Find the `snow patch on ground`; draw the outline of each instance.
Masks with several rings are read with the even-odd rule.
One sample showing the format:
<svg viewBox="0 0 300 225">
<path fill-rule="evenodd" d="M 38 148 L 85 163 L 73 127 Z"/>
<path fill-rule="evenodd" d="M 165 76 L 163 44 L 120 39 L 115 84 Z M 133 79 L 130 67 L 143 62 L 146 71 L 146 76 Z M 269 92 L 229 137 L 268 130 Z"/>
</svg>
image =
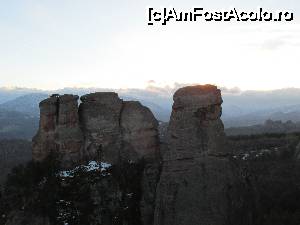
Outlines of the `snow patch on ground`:
<svg viewBox="0 0 300 225">
<path fill-rule="evenodd" d="M 250 155 L 247 153 L 245 153 L 242 158 L 242 160 L 247 160 L 247 159 Z"/>
<path fill-rule="evenodd" d="M 88 172 L 94 171 L 98 171 L 103 172 L 110 168 L 112 165 L 108 163 L 104 162 L 101 162 L 91 161 L 86 165 L 82 165 L 78 166 L 73 169 L 69 170 L 66 170 L 60 171 L 58 175 L 61 177 L 74 177 L 74 173 L 79 170 L 81 169 Z"/>
</svg>

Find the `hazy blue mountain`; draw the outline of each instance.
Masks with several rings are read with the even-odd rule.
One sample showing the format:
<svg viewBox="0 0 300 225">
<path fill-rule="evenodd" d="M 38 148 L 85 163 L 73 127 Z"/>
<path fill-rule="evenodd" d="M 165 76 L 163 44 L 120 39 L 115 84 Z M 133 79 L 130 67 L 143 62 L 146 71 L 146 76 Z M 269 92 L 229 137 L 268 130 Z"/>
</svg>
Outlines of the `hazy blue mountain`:
<svg viewBox="0 0 300 225">
<path fill-rule="evenodd" d="M 282 89 L 270 91 L 242 91 L 238 93 L 233 93 L 235 94 L 223 92 L 223 99 L 224 101 L 223 106 L 224 112 L 224 116 L 228 117 L 233 116 L 237 116 L 236 110 L 230 111 L 235 107 L 239 109 L 239 115 L 243 115 L 248 114 L 253 112 L 275 110 L 273 109 L 295 106 L 300 104 L 300 89 L 294 88 L 289 88 L 285 89 Z"/>
<path fill-rule="evenodd" d="M 43 93 L 44 91 L 36 89 L 24 88 L 12 88 L 0 87 L 0 104 L 17 98 L 18 97 L 29 94 L 36 93 Z"/>
<path fill-rule="evenodd" d="M 14 99 L 1 104 L 0 103 L 0 108 L 11 111 L 15 111 L 25 113 L 32 116 L 38 116 L 39 114 L 39 102 L 48 97 L 48 94 L 40 93 L 34 93 L 30 94 L 27 94 L 23 96 L 18 97 Z"/>
</svg>

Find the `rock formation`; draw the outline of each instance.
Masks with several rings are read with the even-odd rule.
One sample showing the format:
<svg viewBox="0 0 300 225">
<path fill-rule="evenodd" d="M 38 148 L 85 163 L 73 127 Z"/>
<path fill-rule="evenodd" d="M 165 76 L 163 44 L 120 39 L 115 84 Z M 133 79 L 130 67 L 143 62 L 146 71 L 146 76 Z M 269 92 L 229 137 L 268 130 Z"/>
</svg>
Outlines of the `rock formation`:
<svg viewBox="0 0 300 225">
<path fill-rule="evenodd" d="M 40 123 L 38 133 L 33 139 L 33 147 L 32 154 L 33 160 L 40 161 L 46 158 L 50 152 L 57 152 L 66 166 L 68 166 L 80 160 L 82 156 L 83 135 L 79 125 L 78 108 L 78 96 L 74 95 L 61 95 L 63 96 L 53 95 L 49 98 L 44 100 L 40 103 Z"/>
<path fill-rule="evenodd" d="M 153 224 L 153 218 L 156 186 L 159 176 L 160 161 L 158 131 L 158 123 L 150 110 L 139 103 L 135 101 L 122 101 L 115 92 L 99 92 L 85 95 L 80 98 L 82 102 L 78 109 L 78 96 L 70 95 L 54 95 L 40 103 L 40 125 L 39 130 L 33 141 L 33 160 L 40 161 L 44 159 L 52 152 L 56 152 L 59 156 L 62 166 L 67 168 L 85 161 L 93 160 L 107 162 L 117 166 L 123 162 L 138 163 L 143 163 L 144 169 L 141 184 L 142 193 L 141 200 L 141 211 L 143 224 L 148 225 Z"/>
<path fill-rule="evenodd" d="M 221 106 L 222 102 L 221 91 L 214 86 L 206 85 L 204 86 L 192 86 L 179 89 L 174 95 L 174 102 L 168 130 L 169 132 L 169 143 L 170 153 L 163 158 L 170 160 L 173 160 L 185 158 L 197 158 L 206 155 L 222 155 L 227 154 L 226 149 L 224 127 L 220 118 L 221 114 Z"/>
<path fill-rule="evenodd" d="M 96 159 L 115 164 L 122 160 L 135 162 L 141 159 L 151 161 L 159 159 L 158 123 L 149 109 L 143 106 L 139 102 L 133 101 L 122 101 L 115 92 L 99 92 L 85 95 L 80 98 L 82 102 L 78 109 L 78 96 L 70 95 L 54 95 L 40 103 L 40 124 L 38 133 L 33 139 L 33 160 L 40 161 L 46 158 L 52 150 L 60 154 L 62 163 L 68 167 L 69 162 L 75 163 L 79 162 L 83 159 L 88 160 Z"/>
<path fill-rule="evenodd" d="M 179 89 L 174 95 L 174 104 L 169 126 L 168 142 L 169 148 L 163 156 L 163 166 L 161 175 L 157 190 L 157 195 L 154 225 L 185 225 L 189 224 L 198 225 L 214 225 L 229 224 L 230 219 L 234 202 L 239 205 L 239 200 L 233 201 L 231 198 L 239 185 L 236 184 L 238 173 L 234 166 L 225 155 L 229 154 L 225 144 L 225 138 L 223 125 L 220 119 L 221 113 L 221 106 L 222 100 L 220 90 L 211 85 L 206 85 L 202 86 L 192 86 Z"/>
</svg>

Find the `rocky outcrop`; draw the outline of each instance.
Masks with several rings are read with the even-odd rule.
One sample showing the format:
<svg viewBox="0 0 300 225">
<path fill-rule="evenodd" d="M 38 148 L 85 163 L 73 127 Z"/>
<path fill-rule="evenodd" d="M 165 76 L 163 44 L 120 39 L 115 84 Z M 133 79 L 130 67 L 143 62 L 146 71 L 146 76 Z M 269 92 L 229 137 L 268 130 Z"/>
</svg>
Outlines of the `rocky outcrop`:
<svg viewBox="0 0 300 225">
<path fill-rule="evenodd" d="M 202 86 L 192 86 L 179 89 L 174 95 L 174 100 L 173 109 L 168 130 L 168 149 L 163 156 L 163 167 L 157 190 L 157 195 L 154 225 L 185 225 L 189 224 L 198 225 L 214 225 L 229 224 L 233 220 L 230 216 L 234 211 L 235 205 L 241 207 L 241 203 L 238 197 L 234 199 L 234 194 L 244 185 L 239 182 L 239 173 L 237 169 L 226 156 L 228 153 L 226 146 L 223 124 L 220 119 L 221 113 L 221 106 L 222 100 L 220 90 L 211 85 L 206 85 Z"/>
<path fill-rule="evenodd" d="M 119 165 L 125 163 L 143 164 L 143 175 L 141 181 L 141 187 L 142 193 L 140 206 L 141 216 L 144 225 L 149 225 L 153 223 L 153 218 L 156 186 L 159 178 L 160 164 L 160 160 L 158 130 L 158 123 L 150 110 L 139 103 L 135 101 L 122 101 L 115 92 L 99 92 L 85 95 L 80 98 L 81 103 L 78 109 L 78 96 L 70 95 L 54 95 L 40 103 L 40 125 L 39 130 L 33 141 L 33 160 L 40 161 L 46 158 L 52 152 L 58 153 L 62 166 L 67 168 L 75 164 L 79 164 L 83 161 L 93 160 L 107 162 L 115 165 Z"/>
<path fill-rule="evenodd" d="M 82 156 L 83 135 L 79 125 L 78 108 L 78 96 L 74 95 L 53 95 L 40 103 L 40 123 L 38 133 L 33 139 L 33 145 L 32 156 L 34 160 L 39 161 L 44 159 L 52 152 L 58 153 L 61 160 L 67 166 L 75 163 L 81 160 Z"/>
<path fill-rule="evenodd" d="M 78 96 L 70 95 L 54 95 L 40 103 L 40 124 L 38 133 L 33 139 L 33 160 L 38 161 L 45 159 L 50 152 L 54 151 L 60 154 L 62 163 L 68 164 L 68 162 L 79 162 L 83 159 L 88 160 L 100 160 L 115 164 L 123 160 L 135 162 L 142 159 L 150 162 L 159 160 L 158 123 L 149 109 L 143 106 L 138 102 L 134 101 L 122 101 L 115 92 L 99 92 L 85 95 L 80 98 L 81 103 L 78 109 Z"/>
<path fill-rule="evenodd" d="M 163 157 L 167 160 L 173 160 L 187 158 L 197 158 L 206 155 L 222 155 L 227 154 L 225 142 L 224 126 L 220 118 L 222 110 L 221 109 L 222 99 L 220 90 L 214 86 L 208 85 L 203 86 L 192 86 L 179 89 L 174 95 L 174 102 L 168 130 L 169 132 L 169 139 L 168 141 L 170 150 L 169 154 Z"/>
</svg>

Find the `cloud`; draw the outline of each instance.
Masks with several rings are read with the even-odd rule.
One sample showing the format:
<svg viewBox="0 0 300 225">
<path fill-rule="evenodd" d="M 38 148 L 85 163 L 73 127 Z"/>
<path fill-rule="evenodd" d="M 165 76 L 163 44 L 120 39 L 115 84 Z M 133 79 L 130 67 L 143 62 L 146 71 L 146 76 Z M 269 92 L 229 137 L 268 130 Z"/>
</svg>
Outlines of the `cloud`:
<svg viewBox="0 0 300 225">
<path fill-rule="evenodd" d="M 242 93 L 242 90 L 238 87 L 229 88 L 225 87 L 220 87 L 220 88 L 222 92 L 222 94 L 238 94 Z"/>
<path fill-rule="evenodd" d="M 285 45 L 287 43 L 284 40 L 280 39 L 268 39 L 270 40 L 266 40 L 262 43 L 261 48 L 265 50 L 275 50 Z"/>
</svg>

